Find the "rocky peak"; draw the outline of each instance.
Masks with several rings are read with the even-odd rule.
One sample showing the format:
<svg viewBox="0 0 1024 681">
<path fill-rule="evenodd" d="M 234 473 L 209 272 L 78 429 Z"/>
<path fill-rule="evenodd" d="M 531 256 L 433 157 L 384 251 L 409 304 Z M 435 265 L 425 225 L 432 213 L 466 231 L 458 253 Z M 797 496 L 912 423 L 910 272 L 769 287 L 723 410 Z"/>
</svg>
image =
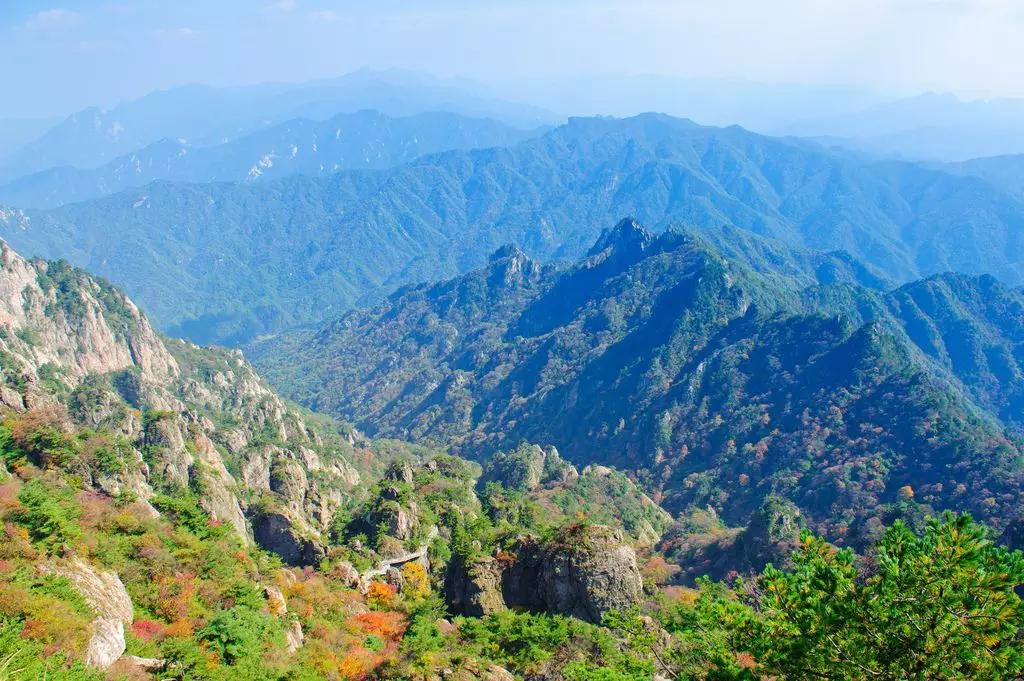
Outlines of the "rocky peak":
<svg viewBox="0 0 1024 681">
<path fill-rule="evenodd" d="M 488 262 L 495 263 L 507 260 L 521 260 L 529 258 L 523 250 L 517 245 L 513 243 L 509 243 L 500 247 L 489 256 Z"/>
<path fill-rule="evenodd" d="M 177 364 L 145 317 L 124 294 L 102 281 L 92 278 L 62 262 L 29 261 L 14 252 L 6 243 L 0 242 L 0 349 L 12 356 L 30 374 L 36 374 L 45 366 L 50 373 L 58 372 L 66 386 L 75 388 L 86 375 L 133 369 L 150 384 L 165 386 L 180 374 Z"/>
<path fill-rule="evenodd" d="M 525 492 L 529 492 L 544 484 L 556 484 L 570 482 L 580 476 L 572 464 L 562 459 L 555 447 L 551 446 L 545 448 L 532 444 L 522 444 L 514 450 L 499 452 L 488 461 L 478 484 L 481 489 L 489 482 L 496 482 L 507 488 Z"/>
<path fill-rule="evenodd" d="M 488 278 L 492 285 L 508 288 L 516 286 L 535 278 L 540 273 L 541 265 L 532 259 L 516 245 L 508 244 L 495 251 L 490 257 L 488 263 Z"/>
<path fill-rule="evenodd" d="M 385 472 L 384 479 L 412 485 L 414 479 L 412 467 L 407 461 L 392 463 Z"/>
<path fill-rule="evenodd" d="M 618 254 L 638 252 L 646 249 L 654 239 L 654 235 L 633 218 L 627 217 L 611 228 L 604 231 L 588 253 L 588 257 L 596 256 L 608 250 Z"/>
</svg>

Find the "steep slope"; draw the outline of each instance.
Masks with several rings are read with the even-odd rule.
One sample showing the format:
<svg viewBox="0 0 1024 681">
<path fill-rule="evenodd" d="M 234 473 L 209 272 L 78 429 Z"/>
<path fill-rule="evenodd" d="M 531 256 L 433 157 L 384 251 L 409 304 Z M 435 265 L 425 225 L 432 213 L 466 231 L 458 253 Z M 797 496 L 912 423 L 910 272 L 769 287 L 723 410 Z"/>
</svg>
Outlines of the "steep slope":
<svg viewBox="0 0 1024 681">
<path fill-rule="evenodd" d="M 964 178 L 908 164 L 871 165 L 797 141 L 758 136 L 737 128 L 709 128 L 655 114 L 628 119 L 576 119 L 542 137 L 511 148 L 442 153 L 382 172 L 345 172 L 326 178 L 293 178 L 248 186 L 155 184 L 101 199 L 2 221 L 0 233 L 17 247 L 46 255 L 66 257 L 121 284 L 150 310 L 160 327 L 194 339 L 238 342 L 297 323 L 314 321 L 358 303 L 375 301 L 401 284 L 459 274 L 479 265 L 503 243 L 515 242 L 542 259 L 579 257 L 600 233 L 595 225 L 607 224 L 629 212 L 656 228 L 679 220 L 702 228 L 728 224 L 802 248 L 845 251 L 900 281 L 944 270 L 993 274 L 1012 284 L 1022 281 L 1024 207 L 979 178 Z"/>
<path fill-rule="evenodd" d="M 794 502 L 812 526 L 834 540 L 862 545 L 895 508 L 912 515 L 915 505 L 968 509 L 1000 527 L 1020 512 L 1022 474 L 1018 444 L 979 404 L 1003 406 L 1019 418 L 1014 378 L 993 388 L 980 368 L 925 343 L 911 300 L 946 334 L 946 348 L 953 347 L 970 302 L 992 301 L 990 310 L 976 310 L 986 333 L 1005 323 L 1001 338 L 1018 337 L 1022 329 L 1008 297 L 1002 301 L 985 290 L 986 281 L 963 278 L 957 304 L 926 304 L 929 282 L 884 294 L 840 282 L 816 287 L 810 292 L 721 257 L 702 240 L 673 230 L 656 238 L 629 220 L 604 234 L 585 260 L 564 270 L 536 264 L 515 248 L 497 252 L 487 267 L 446 283 L 403 289 L 373 310 L 352 312 L 314 332 L 304 332 L 268 345 L 258 358 L 274 381 L 303 402 L 350 418 L 373 433 L 452 444 L 460 451 L 484 455 L 522 440 L 554 444 L 576 463 L 609 463 L 637 471 L 671 511 L 710 506 L 730 525 L 742 524 L 772 495 Z M 961 385 L 974 386 L 978 401 L 969 398 Z M 289 355 L 287 366 L 270 358 Z"/>
<path fill-rule="evenodd" d="M 949 272 L 905 285 L 884 294 L 841 286 L 816 287 L 805 290 L 804 295 L 811 307 L 840 314 L 857 323 L 878 320 L 913 343 L 915 351 L 924 356 L 934 368 L 953 379 L 974 401 L 1009 425 L 1018 429 L 1024 424 L 1024 369 L 1024 290 L 1009 288 L 991 276 L 972 277 Z"/>
<path fill-rule="evenodd" d="M 158 180 L 189 182 L 249 182 L 298 174 L 325 176 L 343 169 L 380 169 L 398 165 L 425 154 L 448 150 L 511 145 L 535 135 L 536 131 L 519 130 L 490 119 L 477 119 L 444 112 L 427 113 L 401 118 L 392 118 L 373 111 L 340 114 L 325 121 L 295 119 L 219 145 L 195 146 L 183 140 L 162 140 L 94 169 L 59 167 L 26 176 L 0 187 L 0 202 L 21 207 L 47 208 L 103 196 Z"/>
<path fill-rule="evenodd" d="M 134 304 L 115 288 L 61 262 L 26 261 L 5 244 L 0 245 L 0 399 L 5 413 L 14 414 L 14 442 L 31 460 L 44 455 L 38 444 L 73 433 L 60 464 L 80 476 L 90 488 L 114 497 L 123 495 L 160 506 L 160 499 L 194 496 L 211 518 L 230 525 L 246 543 L 255 534 L 260 543 L 286 554 L 289 541 L 315 546 L 340 503 L 359 482 L 364 454 L 357 453 L 355 434 L 286 404 L 264 384 L 238 351 L 203 349 L 186 342 L 160 338 Z M 274 533 L 263 531 L 266 523 L 276 523 Z"/>
</svg>

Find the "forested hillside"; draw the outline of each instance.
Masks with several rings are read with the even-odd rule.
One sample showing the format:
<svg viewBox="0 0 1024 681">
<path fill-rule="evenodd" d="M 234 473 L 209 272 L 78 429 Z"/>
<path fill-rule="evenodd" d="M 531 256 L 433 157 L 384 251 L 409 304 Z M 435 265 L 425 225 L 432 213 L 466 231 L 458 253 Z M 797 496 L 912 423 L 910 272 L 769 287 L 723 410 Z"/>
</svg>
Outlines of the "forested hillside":
<svg viewBox="0 0 1024 681">
<path fill-rule="evenodd" d="M 297 324 L 315 321 L 356 304 L 375 302 L 400 285 L 460 274 L 478 266 L 501 245 L 513 241 L 541 260 L 577 257 L 585 253 L 604 226 L 630 213 L 656 230 L 675 221 L 713 230 L 726 223 L 803 249 L 844 250 L 898 282 L 946 270 L 992 274 L 1012 285 L 1020 284 L 1024 209 L 1019 200 L 977 177 L 966 177 L 912 164 L 876 164 L 797 140 L 758 136 L 739 128 L 706 128 L 684 120 L 651 114 L 628 119 L 575 119 L 541 137 L 509 148 L 446 152 L 381 172 L 342 172 L 327 178 L 292 178 L 252 185 L 187 185 L 159 183 L 51 211 L 4 211 L 0 234 L 18 248 L 50 257 L 65 257 L 116 281 L 146 306 L 161 329 L 202 341 L 241 342 Z"/>
<path fill-rule="evenodd" d="M 409 290 L 392 298 L 395 339 L 408 352 L 431 337 L 453 350 L 452 322 L 500 362 L 512 356 L 501 344 L 512 327 L 523 365 L 504 374 L 522 386 L 557 393 L 580 423 L 569 457 L 590 463 L 579 468 L 552 447 L 524 443 L 492 453 L 481 465 L 426 447 L 364 438 L 356 431 L 290 407 L 266 387 L 239 354 L 161 339 L 131 301 L 111 286 L 61 262 L 26 261 L 4 245 L 0 273 L 0 458 L 0 659 L 14 679 L 395 679 L 642 681 L 654 678 L 732 679 L 834 677 L 904 679 L 908 669 L 941 678 L 997 680 L 1024 670 L 1019 644 L 1024 610 L 1014 589 L 1024 580 L 1024 558 L 993 543 L 992 534 L 963 515 L 925 521 L 922 514 L 949 505 L 972 508 L 1014 540 L 1021 526 L 1003 517 L 1019 504 L 1019 457 L 993 424 L 972 418 L 961 395 L 943 392 L 911 359 L 912 350 L 875 321 L 854 332 L 833 318 L 786 312 L 802 304 L 799 285 L 786 289 L 685 234 L 652 235 L 628 220 L 604 235 L 585 262 L 564 270 L 536 265 L 511 247 L 497 254 L 488 268 L 447 284 Z M 695 351 L 709 376 L 678 387 L 701 398 L 697 418 L 681 410 L 655 413 L 655 461 L 636 455 L 618 462 L 658 491 L 650 498 L 630 475 L 590 462 L 610 459 L 603 442 L 643 442 L 625 433 L 651 423 L 642 417 L 609 432 L 584 433 L 588 416 L 678 393 L 666 372 L 687 364 Z M 488 353 L 466 351 L 443 402 L 464 414 L 478 381 L 469 370 Z M 787 263 L 843 263 L 814 270 L 849 290 L 850 259 L 791 253 Z M 511 394 L 537 403 L 529 409 L 505 407 L 510 435 L 553 402 L 517 387 Z M 556 383 L 590 374 L 596 410 L 580 409 Z M 802 529 L 808 524 L 862 551 L 838 550 Z M 466 420 L 446 432 L 457 446 L 486 431 L 465 432 Z M 615 398 L 612 385 L 647 387 L 647 392 Z M 743 253 L 781 253 L 776 245 L 747 243 Z M 655 372 L 638 373 L 665 338 Z M 568 423 L 562 413 L 550 412 L 550 434 Z M 725 525 L 755 503 L 742 529 Z M 641 332 L 621 345 L 625 319 Z M 655 500 L 690 511 L 673 519 Z M 707 439 L 678 428 L 699 421 Z M 535 338 L 547 335 L 544 367 Z M 404 324 L 426 314 L 416 332 Z"/>
<path fill-rule="evenodd" d="M 405 288 L 374 309 L 349 313 L 320 328 L 274 339 L 257 348 L 256 361 L 289 394 L 312 407 L 350 418 L 370 433 L 454 446 L 457 451 L 483 457 L 522 440 L 556 445 L 571 461 L 611 464 L 634 471 L 664 506 L 675 513 L 710 508 L 728 525 L 744 525 L 772 498 L 787 499 L 805 523 L 835 542 L 864 547 L 893 516 L 915 518 L 939 509 L 968 510 L 1001 529 L 1021 513 L 1020 388 L 1023 295 L 986 277 L 941 276 L 886 292 L 858 285 L 859 268 L 811 268 L 802 278 L 762 273 L 765 255 L 781 248 L 768 242 L 728 260 L 698 234 L 673 230 L 656 237 L 629 219 L 606 232 L 582 261 L 564 268 L 539 264 L 514 247 L 497 251 L 486 267 L 447 282 Z M 793 253 L 792 263 L 810 258 Z"/>
</svg>

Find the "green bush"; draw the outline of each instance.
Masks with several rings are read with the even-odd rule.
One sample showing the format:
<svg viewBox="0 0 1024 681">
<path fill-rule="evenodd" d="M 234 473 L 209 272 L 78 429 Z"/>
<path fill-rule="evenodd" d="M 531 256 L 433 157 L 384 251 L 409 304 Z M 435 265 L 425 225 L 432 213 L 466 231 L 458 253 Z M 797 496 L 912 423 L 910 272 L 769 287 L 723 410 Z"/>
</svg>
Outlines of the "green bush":
<svg viewBox="0 0 1024 681">
<path fill-rule="evenodd" d="M 0 679 L 14 681 L 37 681 L 43 679 L 55 681 L 100 681 L 105 678 L 102 672 L 89 669 L 77 662 L 71 663 L 63 652 L 52 653 L 44 650 L 42 644 L 21 637 L 25 621 L 0 615 Z"/>
<path fill-rule="evenodd" d="M 280 626 L 275 619 L 259 611 L 247 606 L 236 606 L 216 613 L 207 625 L 197 633 L 199 640 L 207 642 L 227 664 L 235 665 L 238 661 L 260 659 L 265 642 L 278 642 L 281 637 Z"/>
<path fill-rule="evenodd" d="M 60 490 L 48 485 L 40 479 L 36 478 L 25 483 L 18 495 L 18 499 L 25 509 L 19 513 L 19 520 L 27 528 L 32 539 L 48 548 L 52 549 L 71 544 L 81 537 L 81 530 L 77 522 L 81 512 L 70 490 Z"/>
</svg>

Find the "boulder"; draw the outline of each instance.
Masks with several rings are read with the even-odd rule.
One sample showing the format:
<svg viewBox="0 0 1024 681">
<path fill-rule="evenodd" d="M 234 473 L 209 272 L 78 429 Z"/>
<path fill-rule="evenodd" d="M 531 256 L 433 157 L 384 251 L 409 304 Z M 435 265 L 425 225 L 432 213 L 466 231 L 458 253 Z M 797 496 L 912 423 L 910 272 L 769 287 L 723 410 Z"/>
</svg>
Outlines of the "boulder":
<svg viewBox="0 0 1024 681">
<path fill-rule="evenodd" d="M 627 608 L 639 602 L 642 596 L 642 578 L 638 569 L 635 551 L 624 540 L 621 532 L 602 526 L 580 527 L 564 534 L 546 551 L 540 574 L 540 584 L 548 611 L 572 616 L 598 624 L 609 610 Z"/>
<path fill-rule="evenodd" d="M 494 665 L 489 667 L 482 681 L 515 681 L 515 676 L 505 669 L 505 668 Z"/>
<path fill-rule="evenodd" d="M 85 665 L 105 670 L 115 663 L 124 653 L 126 646 L 124 626 L 133 622 L 133 603 L 122 582 L 115 573 L 98 570 L 76 557 L 68 561 L 44 565 L 40 568 L 45 572 L 67 578 L 97 615 L 91 626 L 91 636 L 86 649 Z"/>
<path fill-rule="evenodd" d="M 638 603 L 642 596 L 642 580 L 633 548 L 626 543 L 620 532 L 604 526 L 578 526 L 568 529 L 549 545 L 540 545 L 530 538 L 519 538 L 510 552 L 497 552 L 494 556 L 476 560 L 468 564 L 457 558 L 450 562 L 445 581 L 445 594 L 450 610 L 460 614 L 480 616 L 509 608 L 568 615 L 598 624 L 609 610 L 627 608 Z"/>
<path fill-rule="evenodd" d="M 264 594 L 267 600 L 268 608 L 272 614 L 278 617 L 284 616 L 287 612 L 287 602 L 281 590 L 276 587 L 267 585 L 264 589 Z"/>
<path fill-rule="evenodd" d="M 339 561 L 333 567 L 331 571 L 331 578 L 350 588 L 358 588 L 360 584 L 360 575 L 358 570 L 351 564 L 345 561 Z"/>
<path fill-rule="evenodd" d="M 384 581 L 397 592 L 401 592 L 404 588 L 405 582 L 404 578 L 401 572 L 398 568 L 392 566 L 386 569 L 384 575 Z"/>
<path fill-rule="evenodd" d="M 486 558 L 467 565 L 460 558 L 454 558 L 448 567 L 445 580 L 445 596 L 449 607 L 453 612 L 465 615 L 480 617 L 506 609 L 508 605 L 504 597 L 502 589 L 504 574 L 502 567 L 495 558 Z"/>
<path fill-rule="evenodd" d="M 384 475 L 385 479 L 408 484 L 413 484 L 414 479 L 411 465 L 407 462 L 396 462 L 389 466 Z"/>
<path fill-rule="evenodd" d="M 287 650 L 289 654 L 295 653 L 304 643 L 304 634 L 299 620 L 292 620 L 285 630 L 285 639 Z"/>
</svg>

